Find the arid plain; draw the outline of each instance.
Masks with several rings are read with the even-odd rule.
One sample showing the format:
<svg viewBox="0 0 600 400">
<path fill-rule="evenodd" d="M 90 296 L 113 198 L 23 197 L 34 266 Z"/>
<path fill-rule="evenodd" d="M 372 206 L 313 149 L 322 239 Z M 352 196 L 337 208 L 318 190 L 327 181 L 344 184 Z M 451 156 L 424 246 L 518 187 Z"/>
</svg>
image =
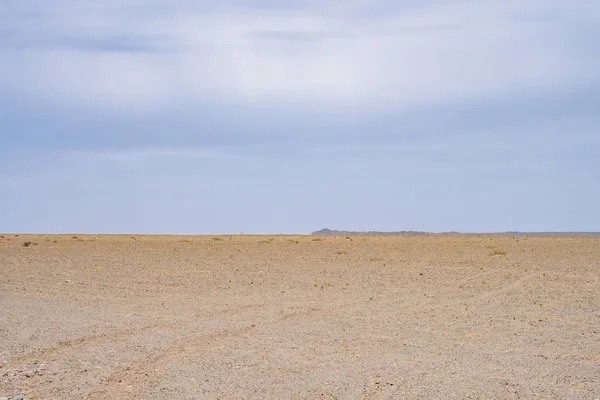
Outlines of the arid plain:
<svg viewBox="0 0 600 400">
<path fill-rule="evenodd" d="M 416 399 L 490 399 L 488 398 L 600 399 L 600 237 L 528 237 L 476 236 L 146 236 L 26 235 L 0 234 L 0 397 L 21 394 L 27 399 Z"/>
</svg>

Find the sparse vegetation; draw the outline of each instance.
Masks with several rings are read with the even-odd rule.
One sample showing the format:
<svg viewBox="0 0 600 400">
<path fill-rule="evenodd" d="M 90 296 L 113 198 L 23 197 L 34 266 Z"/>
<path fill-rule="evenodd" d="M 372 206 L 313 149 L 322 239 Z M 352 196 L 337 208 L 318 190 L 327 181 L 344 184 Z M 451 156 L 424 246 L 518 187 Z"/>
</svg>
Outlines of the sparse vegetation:
<svg viewBox="0 0 600 400">
<path fill-rule="evenodd" d="M 327 282 L 322 284 L 314 283 L 313 286 L 315 288 L 321 288 L 319 289 L 323 290 L 327 287 L 332 287 L 332 284 L 329 282 Z"/>
<path fill-rule="evenodd" d="M 222 241 L 223 239 L 219 237 L 213 237 L 212 240 L 215 241 Z"/>
<path fill-rule="evenodd" d="M 343 251 L 337 251 L 336 254 L 339 255 L 344 255 L 348 253 L 344 251 Z"/>
<path fill-rule="evenodd" d="M 504 251 L 498 250 L 493 250 L 495 251 L 491 254 L 494 256 L 505 256 L 508 254 Z"/>
<path fill-rule="evenodd" d="M 26 241 L 21 245 L 24 247 L 28 247 L 33 243 L 30 241 Z"/>
<path fill-rule="evenodd" d="M 313 238 L 312 241 L 315 242 L 322 241 L 322 239 L 320 238 Z"/>
</svg>

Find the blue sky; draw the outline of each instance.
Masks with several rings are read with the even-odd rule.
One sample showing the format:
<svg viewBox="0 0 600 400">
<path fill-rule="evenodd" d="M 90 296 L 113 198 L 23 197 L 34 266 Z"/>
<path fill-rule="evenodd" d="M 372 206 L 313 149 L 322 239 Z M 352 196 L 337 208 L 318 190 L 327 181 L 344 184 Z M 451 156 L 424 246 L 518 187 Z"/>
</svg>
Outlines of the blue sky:
<svg viewBox="0 0 600 400">
<path fill-rule="evenodd" d="M 196 233 L 307 233 L 322 228 L 357 230 L 498 231 L 600 231 L 600 4 L 596 1 L 521 0 L 493 1 L 306 1 L 299 5 L 285 1 L 193 1 L 189 0 L 0 1 L 0 232 Z"/>
</svg>

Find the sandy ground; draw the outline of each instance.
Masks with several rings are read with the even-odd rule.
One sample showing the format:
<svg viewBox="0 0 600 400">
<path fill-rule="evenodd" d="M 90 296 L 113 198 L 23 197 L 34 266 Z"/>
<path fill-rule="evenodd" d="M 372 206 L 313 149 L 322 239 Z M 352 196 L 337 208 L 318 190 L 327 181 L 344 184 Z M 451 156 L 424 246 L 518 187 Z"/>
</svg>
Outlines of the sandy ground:
<svg viewBox="0 0 600 400">
<path fill-rule="evenodd" d="M 56 236 L 0 235 L 0 397 L 22 394 L 28 399 L 421 399 L 517 399 L 600 399 L 600 238 L 522 238 L 517 242 L 511 237 L 364 237 L 252 236 L 192 237 L 142 236 Z"/>
</svg>

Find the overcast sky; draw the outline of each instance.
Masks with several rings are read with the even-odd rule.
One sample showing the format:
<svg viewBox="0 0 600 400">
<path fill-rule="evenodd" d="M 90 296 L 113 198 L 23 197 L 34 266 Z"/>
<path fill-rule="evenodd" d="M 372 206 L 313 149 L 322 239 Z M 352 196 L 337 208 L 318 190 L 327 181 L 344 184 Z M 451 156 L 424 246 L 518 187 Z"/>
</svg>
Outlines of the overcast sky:
<svg viewBox="0 0 600 400">
<path fill-rule="evenodd" d="M 600 225 L 600 1 L 529 0 L 477 1 L 428 0 L 322 1 L 229 0 L 209 1 L 177 0 L 0 0 L 0 232 L 110 233 L 306 233 L 323 228 L 355 230 L 498 231 L 599 231 Z"/>
</svg>

